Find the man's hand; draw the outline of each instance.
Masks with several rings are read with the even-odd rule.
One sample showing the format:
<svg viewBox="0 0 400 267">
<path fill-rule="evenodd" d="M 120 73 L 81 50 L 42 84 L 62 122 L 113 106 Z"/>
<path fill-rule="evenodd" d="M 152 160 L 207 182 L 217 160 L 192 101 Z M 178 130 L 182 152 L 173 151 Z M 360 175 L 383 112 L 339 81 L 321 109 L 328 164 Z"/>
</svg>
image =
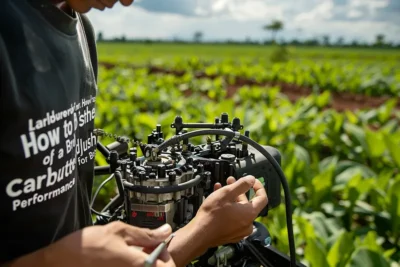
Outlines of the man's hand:
<svg viewBox="0 0 400 267">
<path fill-rule="evenodd" d="M 143 267 L 148 254 L 144 251 L 152 252 L 147 248 L 154 248 L 168 237 L 172 231 L 170 225 L 165 225 L 166 227 L 153 230 L 135 227 L 119 222 L 114 222 L 104 226 L 94 226 L 85 228 L 82 230 L 69 235 L 47 247 L 17 260 L 10 265 L 14 267 L 31 266 L 40 266 L 44 267 L 51 266 L 65 267 L 69 266 L 118 267 Z M 175 264 L 166 249 L 153 266 L 156 267 L 175 267 Z"/>
<path fill-rule="evenodd" d="M 224 188 L 219 184 L 214 185 L 214 192 L 205 200 L 195 216 L 188 225 L 176 232 L 174 239 L 170 242 L 169 250 L 177 266 L 184 266 L 194 259 L 202 254 L 210 247 L 215 247 L 229 243 L 236 243 L 253 232 L 253 222 L 261 211 L 268 203 L 266 192 L 261 182 L 256 179 L 252 176 L 246 176 L 237 181 L 232 177 L 227 178 L 227 184 Z M 252 187 L 255 192 L 255 196 L 249 201 L 245 195 Z"/>
<path fill-rule="evenodd" d="M 265 189 L 260 181 L 251 176 L 246 176 L 237 181 L 232 176 L 227 179 L 227 186 L 223 187 L 219 184 L 214 185 L 214 191 L 203 203 L 193 221 L 193 223 L 202 228 L 205 235 L 209 236 L 208 244 L 213 247 L 230 243 L 236 243 L 253 232 L 253 222 L 261 211 L 267 204 L 268 201 Z M 252 200 L 247 199 L 246 194 L 252 187 L 256 193 Z"/>
</svg>

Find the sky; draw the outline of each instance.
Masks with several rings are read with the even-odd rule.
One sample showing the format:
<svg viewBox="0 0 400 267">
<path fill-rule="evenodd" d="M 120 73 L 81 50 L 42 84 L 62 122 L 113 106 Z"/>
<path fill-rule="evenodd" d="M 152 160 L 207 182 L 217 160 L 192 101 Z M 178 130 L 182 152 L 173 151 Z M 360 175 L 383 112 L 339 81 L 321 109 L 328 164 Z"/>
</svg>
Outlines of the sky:
<svg viewBox="0 0 400 267">
<path fill-rule="evenodd" d="M 400 44 L 400 0 L 136 0 L 131 6 L 125 7 L 118 3 L 111 9 L 105 9 L 104 11 L 92 10 L 87 14 L 97 32 L 101 31 L 106 38 L 120 37 L 124 35 L 129 38 L 172 39 L 176 38 L 188 40 L 193 39 L 195 31 L 202 31 L 204 40 L 244 40 L 248 38 L 258 41 L 262 41 L 271 38 L 271 33 L 263 30 L 263 26 L 276 19 L 283 21 L 284 29 L 278 34 L 277 39 L 291 40 L 296 39 L 301 40 L 313 38 L 321 38 L 327 34 L 334 43 L 340 36 L 344 38 L 345 42 L 350 42 L 356 39 L 362 42 L 372 42 L 378 34 L 384 34 L 386 40 Z"/>
</svg>

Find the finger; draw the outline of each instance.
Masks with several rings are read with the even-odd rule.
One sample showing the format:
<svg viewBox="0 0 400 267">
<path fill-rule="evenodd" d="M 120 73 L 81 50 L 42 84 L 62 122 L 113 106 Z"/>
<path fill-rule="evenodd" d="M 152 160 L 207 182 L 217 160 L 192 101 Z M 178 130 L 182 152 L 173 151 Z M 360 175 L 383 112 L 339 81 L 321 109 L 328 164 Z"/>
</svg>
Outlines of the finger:
<svg viewBox="0 0 400 267">
<path fill-rule="evenodd" d="M 157 260 L 153 265 L 153 266 L 160 267 L 174 267 L 176 266 L 173 260 L 173 259 L 167 249 L 164 249 L 160 254 Z M 146 248 L 142 251 L 148 255 L 152 254 L 151 253 L 155 248 L 152 249 Z"/>
<path fill-rule="evenodd" d="M 105 9 L 105 5 L 99 0 L 94 0 L 93 3 L 93 8 L 100 9 L 98 10 L 103 10 Z"/>
<path fill-rule="evenodd" d="M 236 200 L 238 202 L 242 202 L 247 203 L 248 201 L 247 196 L 244 194 L 242 194 L 238 196 Z M 227 180 L 227 184 L 230 185 L 228 184 L 232 184 L 237 181 L 236 180 L 234 177 L 229 177 Z"/>
<path fill-rule="evenodd" d="M 133 247 L 127 247 L 127 251 L 123 250 L 119 251 L 121 255 L 120 259 L 124 261 L 124 263 L 129 263 L 123 266 L 145 266 L 145 262 L 148 257 L 149 257 L 149 253 L 146 253 Z M 158 259 L 154 262 L 153 267 L 176 267 L 176 266 L 171 256 L 168 256 L 169 254 L 166 249 L 164 253 L 164 251 L 160 255 Z M 163 258 L 160 257 L 162 256 Z"/>
<path fill-rule="evenodd" d="M 237 181 L 236 180 L 234 177 L 228 177 L 226 181 L 228 185 L 232 184 Z"/>
<path fill-rule="evenodd" d="M 134 1 L 132 0 L 120 0 L 120 3 L 125 6 L 127 6 L 131 5 Z"/>
<path fill-rule="evenodd" d="M 255 193 L 254 197 L 250 200 L 250 202 L 255 210 L 259 212 L 268 204 L 268 199 L 267 194 L 264 187 L 260 181 L 258 180 L 256 180 L 253 188 L 254 188 Z"/>
<path fill-rule="evenodd" d="M 117 1 L 118 0 L 100 0 L 102 4 L 104 4 L 106 7 L 111 8 L 112 8 Z"/>
<path fill-rule="evenodd" d="M 236 201 L 240 203 L 248 203 L 248 199 L 246 195 L 247 194 L 242 194 L 238 196 Z"/>
<path fill-rule="evenodd" d="M 245 237 L 247 237 L 251 235 L 252 233 L 253 235 L 254 229 L 255 231 L 253 224 L 250 224 L 247 228 L 245 233 Z"/>
<path fill-rule="evenodd" d="M 170 225 L 166 224 L 157 229 L 151 230 L 151 229 L 135 227 L 121 222 L 117 222 L 107 225 L 110 231 L 122 237 L 128 245 L 134 246 L 145 247 L 151 247 L 156 246 L 165 240 L 172 233 L 172 229 Z"/>
<path fill-rule="evenodd" d="M 171 255 L 170 255 L 168 250 L 165 248 L 161 253 L 158 258 L 164 262 L 168 262 L 172 260 Z M 157 247 L 146 247 L 145 249 L 144 247 L 142 251 L 147 254 L 151 254 L 156 248 Z"/>
<path fill-rule="evenodd" d="M 168 250 L 167 249 L 166 247 L 161 253 L 159 257 L 159 259 L 165 263 L 169 263 L 173 262 L 173 260 Z"/>
<path fill-rule="evenodd" d="M 225 197 L 233 201 L 237 201 L 235 200 L 242 194 L 244 194 L 253 187 L 255 180 L 256 179 L 252 176 L 246 176 L 242 178 L 232 184 L 230 184 L 220 190 L 225 190 L 226 194 L 225 193 Z"/>
<path fill-rule="evenodd" d="M 222 187 L 223 186 L 219 183 L 216 183 L 214 186 L 214 191 L 216 191 Z"/>
<path fill-rule="evenodd" d="M 176 267 L 176 266 L 173 260 L 172 259 L 171 257 L 167 262 L 163 261 L 160 259 L 159 258 L 153 266 L 156 267 Z"/>
</svg>

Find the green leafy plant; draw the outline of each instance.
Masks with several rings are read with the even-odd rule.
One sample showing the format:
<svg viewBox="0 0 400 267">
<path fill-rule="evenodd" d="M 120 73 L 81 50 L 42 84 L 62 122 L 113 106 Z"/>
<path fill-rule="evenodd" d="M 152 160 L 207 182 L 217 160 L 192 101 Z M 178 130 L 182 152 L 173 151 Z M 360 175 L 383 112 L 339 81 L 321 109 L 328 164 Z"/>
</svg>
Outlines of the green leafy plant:
<svg viewBox="0 0 400 267">
<path fill-rule="evenodd" d="M 168 126 L 178 114 L 188 121 L 211 122 L 222 112 L 228 112 L 231 117 L 239 117 L 253 140 L 263 144 L 276 147 L 282 154 L 282 167 L 288 179 L 293 199 L 295 235 L 299 259 L 310 266 L 346 267 L 381 266 L 399 266 L 400 256 L 400 116 L 396 108 L 396 98 L 389 99 L 376 109 L 338 112 L 330 107 L 335 94 L 346 92 L 355 92 L 367 95 L 398 95 L 400 91 L 400 76 L 393 71 L 400 66 L 389 59 L 387 63 L 347 61 L 342 59 L 323 62 L 304 59 L 295 59 L 284 62 L 272 63 L 252 58 L 239 59 L 229 58 L 218 61 L 204 60 L 193 57 L 154 62 L 149 66 L 137 68 L 122 66 L 110 69 L 100 68 L 99 85 L 100 92 L 97 98 L 96 127 L 121 135 L 144 141 L 157 124 L 161 122 L 166 139 L 171 137 L 175 132 Z M 283 203 L 266 217 L 257 219 L 267 226 L 273 236 L 273 244 L 288 254 L 287 234 Z M 293 102 L 283 91 L 281 82 L 312 88 L 314 92 Z M 115 192 L 111 185 L 101 194 L 102 199 L 95 205 L 104 205 Z M 155 65 L 171 72 L 151 72 Z M 230 98 L 225 98 L 234 85 L 237 92 Z M 104 159 L 97 155 L 96 160 L 98 164 L 104 164 Z M 172 73 L 183 70 L 185 74 Z M 271 82 L 276 84 L 262 84 Z"/>
</svg>

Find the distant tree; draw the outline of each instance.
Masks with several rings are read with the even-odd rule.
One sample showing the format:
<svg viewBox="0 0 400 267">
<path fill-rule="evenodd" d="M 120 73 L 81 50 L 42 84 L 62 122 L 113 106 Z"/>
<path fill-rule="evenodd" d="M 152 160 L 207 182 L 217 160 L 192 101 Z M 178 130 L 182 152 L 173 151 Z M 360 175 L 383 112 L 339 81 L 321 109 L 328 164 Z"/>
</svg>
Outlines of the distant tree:
<svg viewBox="0 0 400 267">
<path fill-rule="evenodd" d="M 325 46 L 329 46 L 330 44 L 330 36 L 328 35 L 324 35 L 323 38 L 323 43 Z"/>
<path fill-rule="evenodd" d="M 317 38 L 312 38 L 314 39 L 308 39 L 303 42 L 305 44 L 303 45 L 310 46 L 316 46 L 320 45 L 320 43 Z"/>
<path fill-rule="evenodd" d="M 336 45 L 341 46 L 343 46 L 344 42 L 344 38 L 343 37 L 339 37 L 336 42 Z"/>
<path fill-rule="evenodd" d="M 264 30 L 271 31 L 272 33 L 272 40 L 274 44 L 275 42 L 276 36 L 279 31 L 283 30 L 284 26 L 283 22 L 278 20 L 275 20 L 268 24 L 263 27 Z"/>
<path fill-rule="evenodd" d="M 194 42 L 198 43 L 202 41 L 203 35 L 204 34 L 200 31 L 196 31 L 194 34 Z"/>
<path fill-rule="evenodd" d="M 353 40 L 351 44 L 351 46 L 356 47 L 360 46 L 359 42 L 357 40 Z"/>
<path fill-rule="evenodd" d="M 302 43 L 296 39 L 294 39 L 290 41 L 289 44 L 294 45 L 299 45 Z"/>
<path fill-rule="evenodd" d="M 376 35 L 375 46 L 383 46 L 385 42 L 385 40 L 384 42 L 385 36 L 383 34 L 379 34 L 377 36 Z"/>
<path fill-rule="evenodd" d="M 100 42 L 104 40 L 103 38 L 103 34 L 100 30 L 97 35 L 97 41 Z"/>
<path fill-rule="evenodd" d="M 251 44 L 252 42 L 251 37 L 248 36 L 246 37 L 244 42 L 247 44 Z"/>
</svg>

